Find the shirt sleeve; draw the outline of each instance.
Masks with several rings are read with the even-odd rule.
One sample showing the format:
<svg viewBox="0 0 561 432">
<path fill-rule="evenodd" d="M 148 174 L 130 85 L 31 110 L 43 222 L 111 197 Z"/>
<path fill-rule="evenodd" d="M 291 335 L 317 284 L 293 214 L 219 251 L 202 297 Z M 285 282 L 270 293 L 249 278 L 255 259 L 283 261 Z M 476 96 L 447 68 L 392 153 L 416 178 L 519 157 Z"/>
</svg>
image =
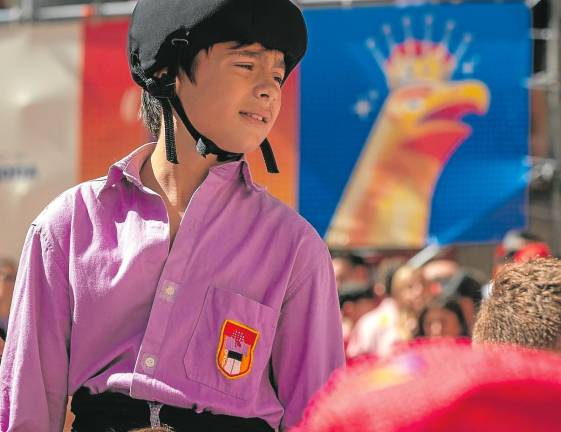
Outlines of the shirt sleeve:
<svg viewBox="0 0 561 432">
<path fill-rule="evenodd" d="M 320 255 L 314 257 L 315 268 L 309 268 L 291 283 L 281 311 L 272 351 L 272 369 L 278 397 L 284 408 L 284 414 L 281 424 L 282 429 L 292 427 L 298 423 L 310 398 L 324 385 L 333 371 L 344 365 L 344 357 L 342 328 L 337 293 L 331 260 L 327 250 L 324 246 Z"/>
<path fill-rule="evenodd" d="M 70 320 L 67 272 L 57 245 L 49 240 L 39 227 L 32 225 L 29 231 L 24 245 L 11 308 L 8 334 L 0 369 L 0 431 L 5 432 L 41 431 L 56 432 L 62 431 L 65 415 L 67 397 L 68 353 L 70 330 Z"/>
</svg>

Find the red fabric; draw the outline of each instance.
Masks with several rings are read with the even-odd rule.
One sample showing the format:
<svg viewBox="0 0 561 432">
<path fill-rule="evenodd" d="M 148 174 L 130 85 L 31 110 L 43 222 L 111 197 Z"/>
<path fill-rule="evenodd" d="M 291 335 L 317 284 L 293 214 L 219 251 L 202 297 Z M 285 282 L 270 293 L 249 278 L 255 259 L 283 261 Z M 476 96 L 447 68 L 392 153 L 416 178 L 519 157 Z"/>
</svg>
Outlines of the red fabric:
<svg viewBox="0 0 561 432">
<path fill-rule="evenodd" d="M 525 262 L 537 258 L 544 258 L 551 257 L 551 252 L 548 245 L 545 243 L 539 242 L 535 242 L 527 245 L 516 252 L 513 258 L 515 263 Z"/>
<path fill-rule="evenodd" d="M 530 260 L 530 259 L 542 257 L 545 258 L 552 256 L 551 250 L 547 244 L 542 242 L 532 242 L 521 248 L 514 253 L 513 258 L 513 262 L 525 262 Z M 503 245 L 498 245 L 495 250 L 495 261 L 501 261 L 505 259 L 507 252 Z"/>
<path fill-rule="evenodd" d="M 473 348 L 463 342 L 442 340 L 420 343 L 382 362 L 366 359 L 334 374 L 331 380 L 309 405 L 302 422 L 293 432 L 398 431 L 547 431 L 561 430 L 561 357 L 553 353 L 531 351 L 509 346 Z"/>
<path fill-rule="evenodd" d="M 81 181 L 106 175 L 109 166 L 126 154 L 149 140 L 148 134 L 138 116 L 140 105 L 140 89 L 133 81 L 129 73 L 126 54 L 128 19 L 100 20 L 92 18 L 83 21 L 83 63 L 81 109 L 81 140 L 79 177 Z"/>
</svg>

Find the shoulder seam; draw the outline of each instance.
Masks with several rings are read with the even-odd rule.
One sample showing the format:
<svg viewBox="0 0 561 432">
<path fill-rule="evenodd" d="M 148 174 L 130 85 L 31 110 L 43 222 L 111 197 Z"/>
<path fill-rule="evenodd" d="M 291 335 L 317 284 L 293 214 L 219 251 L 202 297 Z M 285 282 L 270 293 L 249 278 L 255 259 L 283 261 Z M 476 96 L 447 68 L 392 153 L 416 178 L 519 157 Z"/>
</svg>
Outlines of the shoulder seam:
<svg viewBox="0 0 561 432">
<path fill-rule="evenodd" d="M 58 268 L 59 271 L 64 275 L 67 280 L 67 283 L 69 283 L 67 273 L 63 265 L 58 261 L 60 260 L 55 257 L 60 257 L 64 256 L 61 249 L 56 243 L 57 242 L 52 241 L 48 233 L 44 230 L 42 226 L 37 223 L 32 223 L 35 232 L 38 233 L 45 243 L 47 247 L 46 251 L 50 251 L 53 255 L 53 260 Z M 64 263 L 68 266 L 68 262 Z"/>
</svg>

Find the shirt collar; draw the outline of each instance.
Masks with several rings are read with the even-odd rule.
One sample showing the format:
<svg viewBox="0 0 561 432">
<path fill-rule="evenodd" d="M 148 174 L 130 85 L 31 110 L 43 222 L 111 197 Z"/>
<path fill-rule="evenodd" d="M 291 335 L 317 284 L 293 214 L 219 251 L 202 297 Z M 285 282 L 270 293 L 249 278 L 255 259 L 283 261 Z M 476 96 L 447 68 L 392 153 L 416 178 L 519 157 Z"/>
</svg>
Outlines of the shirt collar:
<svg viewBox="0 0 561 432">
<path fill-rule="evenodd" d="M 140 177 L 140 170 L 143 164 L 153 151 L 157 143 L 148 143 L 138 148 L 124 158 L 114 164 L 110 167 L 104 184 L 97 194 L 98 199 L 102 192 L 110 188 L 122 180 L 125 179 L 129 181 L 138 187 L 142 187 L 142 183 Z"/>
<path fill-rule="evenodd" d="M 144 145 L 138 148 L 124 158 L 114 164 L 110 167 L 104 184 L 97 194 L 98 199 L 103 191 L 112 187 L 123 179 L 127 180 L 139 188 L 143 187 L 140 176 L 140 171 L 145 161 L 152 154 L 157 144 L 153 142 Z M 252 177 L 248 162 L 243 157 L 241 160 L 222 164 L 211 167 L 209 171 L 209 175 L 214 175 L 226 180 L 230 181 L 236 178 L 242 179 L 246 186 L 251 189 L 259 192 L 264 190 L 264 188 L 254 183 Z"/>
<path fill-rule="evenodd" d="M 242 179 L 246 186 L 251 189 L 259 192 L 264 190 L 264 188 L 254 183 L 249 165 L 246 159 L 244 158 L 238 161 L 229 162 L 211 167 L 209 171 L 209 175 L 215 175 L 227 180 L 232 180 L 236 178 Z"/>
</svg>

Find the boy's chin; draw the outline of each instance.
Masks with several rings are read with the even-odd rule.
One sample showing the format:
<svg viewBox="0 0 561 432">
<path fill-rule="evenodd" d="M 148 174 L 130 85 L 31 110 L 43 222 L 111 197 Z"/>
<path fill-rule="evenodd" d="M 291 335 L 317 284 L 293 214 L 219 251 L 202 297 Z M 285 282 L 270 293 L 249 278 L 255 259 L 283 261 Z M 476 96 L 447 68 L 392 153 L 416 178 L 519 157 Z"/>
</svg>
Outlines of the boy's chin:
<svg viewBox="0 0 561 432">
<path fill-rule="evenodd" d="M 257 141 L 238 143 L 230 143 L 220 147 L 224 150 L 234 153 L 243 153 L 245 154 L 250 153 L 257 149 L 263 141 L 262 139 L 261 141 Z"/>
</svg>

